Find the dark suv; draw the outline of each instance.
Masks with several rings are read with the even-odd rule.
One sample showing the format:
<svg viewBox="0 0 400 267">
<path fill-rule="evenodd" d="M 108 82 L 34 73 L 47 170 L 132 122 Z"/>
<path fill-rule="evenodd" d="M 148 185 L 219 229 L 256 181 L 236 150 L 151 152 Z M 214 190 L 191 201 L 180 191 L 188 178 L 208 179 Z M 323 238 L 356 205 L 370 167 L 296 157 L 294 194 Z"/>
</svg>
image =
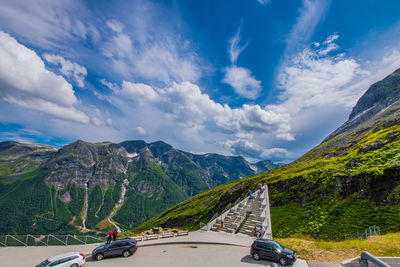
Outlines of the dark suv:
<svg viewBox="0 0 400 267">
<path fill-rule="evenodd" d="M 93 258 L 99 261 L 106 257 L 119 256 L 123 255 L 121 256 L 127 257 L 133 254 L 137 249 L 137 242 L 135 239 L 131 238 L 127 238 L 125 239 L 121 239 L 117 240 L 110 244 L 103 245 L 96 248 L 92 251 L 92 258 Z"/>
<path fill-rule="evenodd" d="M 250 253 L 255 260 L 259 260 L 261 258 L 267 259 L 278 262 L 282 265 L 293 264 L 296 260 L 296 256 L 295 252 L 288 248 L 284 247 L 277 242 L 273 240 L 267 239 L 256 239 L 253 243 L 251 247 Z"/>
</svg>

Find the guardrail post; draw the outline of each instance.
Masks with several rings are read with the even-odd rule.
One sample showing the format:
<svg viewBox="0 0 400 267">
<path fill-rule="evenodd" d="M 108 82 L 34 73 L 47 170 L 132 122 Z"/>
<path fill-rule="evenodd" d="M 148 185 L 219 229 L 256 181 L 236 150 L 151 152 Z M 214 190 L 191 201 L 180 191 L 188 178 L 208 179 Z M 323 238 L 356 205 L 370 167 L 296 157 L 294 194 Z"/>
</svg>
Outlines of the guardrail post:
<svg viewBox="0 0 400 267">
<path fill-rule="evenodd" d="M 28 241 L 28 234 L 26 237 L 26 242 L 25 243 L 27 247 Z"/>
<path fill-rule="evenodd" d="M 359 259 L 360 265 L 362 267 L 367 267 L 369 266 L 368 259 L 376 265 L 380 267 L 392 267 L 369 253 L 365 251 L 361 253 L 360 260 Z"/>
<path fill-rule="evenodd" d="M 7 247 L 7 236 L 6 234 L 5 241 L 5 247 Z"/>
<path fill-rule="evenodd" d="M 67 247 L 68 243 L 68 239 L 69 235 L 66 236 L 66 242 L 65 244 Z"/>
</svg>

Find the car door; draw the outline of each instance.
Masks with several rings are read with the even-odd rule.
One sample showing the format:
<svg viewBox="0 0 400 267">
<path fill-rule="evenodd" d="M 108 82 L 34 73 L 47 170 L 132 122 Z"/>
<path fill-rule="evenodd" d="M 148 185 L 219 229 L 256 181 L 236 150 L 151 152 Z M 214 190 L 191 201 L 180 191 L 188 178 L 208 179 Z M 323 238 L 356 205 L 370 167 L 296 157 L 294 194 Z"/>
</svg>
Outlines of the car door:
<svg viewBox="0 0 400 267">
<path fill-rule="evenodd" d="M 115 242 L 110 245 L 109 246 L 106 252 L 106 256 L 113 256 L 120 255 L 123 253 L 120 250 L 121 243 L 119 242 Z"/>
<path fill-rule="evenodd" d="M 267 258 L 271 260 L 277 260 L 276 253 L 274 248 L 272 244 L 267 243 L 266 245 L 265 243 L 265 250 L 266 258 Z"/>
<path fill-rule="evenodd" d="M 266 249 L 265 243 L 258 243 L 257 245 L 256 243 L 257 251 L 258 251 L 261 258 L 267 258 Z"/>
</svg>

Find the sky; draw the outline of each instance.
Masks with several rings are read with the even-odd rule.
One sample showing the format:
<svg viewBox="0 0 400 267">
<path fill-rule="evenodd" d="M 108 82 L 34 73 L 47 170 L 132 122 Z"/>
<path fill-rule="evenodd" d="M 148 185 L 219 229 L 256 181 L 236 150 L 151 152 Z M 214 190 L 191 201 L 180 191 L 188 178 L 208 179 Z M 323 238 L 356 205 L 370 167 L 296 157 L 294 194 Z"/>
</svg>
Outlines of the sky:
<svg viewBox="0 0 400 267">
<path fill-rule="evenodd" d="M 69 0 L 0 0 L 0 141 L 23 140 L 61 147 L 78 139 L 90 142 L 141 140 L 148 142 L 162 140 L 178 149 L 194 153 L 218 153 L 226 155 L 240 155 L 253 162 L 266 159 L 287 164 L 320 143 L 330 133 L 347 120 L 353 106 L 370 85 L 382 79 L 400 67 L 400 2 L 396 0 L 211 0 L 196 1 L 188 0 L 87 1 Z"/>
</svg>

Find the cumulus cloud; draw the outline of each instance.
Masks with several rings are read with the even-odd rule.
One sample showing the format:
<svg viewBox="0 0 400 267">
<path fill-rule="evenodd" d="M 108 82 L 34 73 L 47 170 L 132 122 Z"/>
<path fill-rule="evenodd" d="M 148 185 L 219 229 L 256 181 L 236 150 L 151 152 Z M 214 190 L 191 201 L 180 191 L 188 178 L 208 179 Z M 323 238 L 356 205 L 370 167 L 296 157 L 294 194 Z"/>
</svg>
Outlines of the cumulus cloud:
<svg viewBox="0 0 400 267">
<path fill-rule="evenodd" d="M 75 80 L 79 87 L 84 87 L 84 80 L 87 74 L 87 72 L 86 68 L 78 64 L 65 59 L 61 56 L 56 55 L 52 54 L 44 54 L 43 57 L 47 62 L 51 64 L 56 65 L 60 68 L 60 72 L 65 75 L 65 76 L 74 80 Z"/>
<path fill-rule="evenodd" d="M 264 148 L 257 144 L 245 139 L 237 139 L 235 140 L 227 140 L 224 145 L 226 149 L 228 149 L 232 154 L 237 155 L 242 155 L 254 159 L 265 158 L 273 160 L 280 160 L 295 156 L 290 152 L 283 148 Z"/>
<path fill-rule="evenodd" d="M 236 63 L 239 56 L 242 52 L 247 46 L 247 44 L 243 45 L 240 45 L 241 38 L 240 34 L 241 28 L 240 24 L 236 33 L 229 42 L 230 46 L 228 51 L 232 65 L 225 68 L 225 75 L 222 82 L 230 85 L 234 89 L 236 93 L 243 97 L 250 99 L 256 99 L 258 96 L 261 89 L 261 82 L 254 77 L 249 69 L 237 66 Z"/>
<path fill-rule="evenodd" d="M 143 106 L 149 107 L 161 111 L 168 118 L 178 123 L 187 127 L 203 128 L 207 126 L 226 134 L 234 134 L 238 135 L 251 133 L 266 134 L 270 134 L 282 139 L 289 140 L 293 138 L 290 133 L 290 127 L 288 124 L 290 117 L 286 114 L 277 113 L 269 109 L 264 109 L 257 105 L 244 105 L 240 108 L 232 108 L 226 104 L 222 105 L 210 99 L 207 94 L 203 94 L 198 86 L 189 82 L 175 83 L 169 87 L 155 89 L 147 85 L 138 83 L 133 83 L 124 81 L 121 90 L 118 94 Z"/>
<path fill-rule="evenodd" d="M 12 37 L 6 33 L 0 31 L 0 95 L 1 99 L 25 108 L 38 110 L 56 117 L 69 120 L 86 123 L 90 120 L 84 113 L 76 109 L 74 105 L 78 102 L 71 85 L 62 77 L 55 74 L 47 70 L 41 58 L 32 50 L 19 43 Z"/>
<path fill-rule="evenodd" d="M 157 101 L 158 95 L 153 89 L 153 88 L 148 85 L 141 83 L 134 83 L 123 81 L 122 85 L 122 89 L 119 93 L 124 96 L 132 99 L 135 100 L 140 103 L 151 101 Z"/>
<path fill-rule="evenodd" d="M 279 78 L 279 84 L 283 91 L 280 98 L 286 101 L 282 105 L 292 113 L 296 113 L 307 107 L 319 107 L 334 106 L 347 108 L 351 108 L 355 103 L 364 88 L 353 88 L 368 72 L 362 69 L 355 59 L 347 57 L 344 53 L 331 54 L 339 47 L 333 42 L 340 37 L 336 34 L 329 36 L 321 46 L 315 49 L 306 48 L 295 57 L 291 63 L 284 68 Z"/>
<path fill-rule="evenodd" d="M 224 77 L 223 82 L 228 84 L 234 88 L 236 93 L 246 98 L 251 99 L 256 99 L 258 96 L 261 89 L 261 82 L 255 79 L 250 70 L 245 68 L 239 67 L 233 65 L 226 68 Z"/>
</svg>

